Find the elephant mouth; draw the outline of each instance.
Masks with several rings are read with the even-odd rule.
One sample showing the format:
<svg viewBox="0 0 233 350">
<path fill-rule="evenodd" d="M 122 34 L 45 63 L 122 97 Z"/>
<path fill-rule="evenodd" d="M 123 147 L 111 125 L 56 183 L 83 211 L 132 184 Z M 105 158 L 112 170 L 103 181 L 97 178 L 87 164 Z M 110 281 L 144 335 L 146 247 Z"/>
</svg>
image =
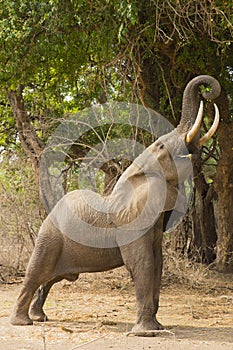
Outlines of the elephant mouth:
<svg viewBox="0 0 233 350">
<path fill-rule="evenodd" d="M 193 154 L 191 153 L 190 153 L 186 155 L 178 155 L 175 157 L 175 161 L 177 159 L 192 159 Z"/>
</svg>

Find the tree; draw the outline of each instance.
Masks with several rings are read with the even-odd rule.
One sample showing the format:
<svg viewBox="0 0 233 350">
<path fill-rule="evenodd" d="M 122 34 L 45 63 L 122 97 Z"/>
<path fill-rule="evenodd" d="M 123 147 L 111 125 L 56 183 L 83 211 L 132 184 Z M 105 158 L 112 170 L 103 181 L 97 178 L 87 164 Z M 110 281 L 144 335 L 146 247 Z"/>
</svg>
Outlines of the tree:
<svg viewBox="0 0 233 350">
<path fill-rule="evenodd" d="M 30 158 L 37 176 L 41 155 L 48 136 L 68 111 L 73 112 L 89 105 L 94 101 L 102 103 L 112 99 L 121 100 L 125 98 L 135 100 L 139 98 L 144 105 L 151 107 L 168 117 L 175 126 L 178 122 L 183 89 L 189 80 L 199 74 L 209 74 L 215 76 L 220 82 L 224 90 L 218 102 L 221 113 L 221 121 L 218 131 L 218 137 L 203 150 L 197 168 L 195 182 L 198 200 L 195 205 L 199 215 L 195 217 L 197 230 L 193 231 L 193 244 L 200 250 L 204 261 L 210 262 L 214 261 L 215 248 L 217 244 L 217 268 L 222 271 L 233 271 L 233 226 L 231 215 L 233 196 L 233 155 L 231 142 L 227 136 L 233 133 L 231 90 L 233 83 L 232 75 L 233 59 L 233 22 L 231 1 L 189 1 L 183 0 L 147 1 L 141 2 L 134 0 L 108 1 L 98 0 L 94 2 L 88 0 L 44 1 L 19 0 L 2 2 L 0 10 L 0 50 L 1 118 L 3 122 L 5 134 L 0 141 L 4 148 L 18 137 L 24 150 Z M 198 232 L 201 244 L 196 244 Z M 214 211 L 216 197 L 217 201 L 216 215 Z M 212 121 L 206 117 L 206 124 Z M 216 236 L 216 221 L 218 228 Z M 208 175 L 211 168 L 211 177 Z"/>
<path fill-rule="evenodd" d="M 134 84 L 141 92 L 143 103 L 157 109 L 160 105 L 160 112 L 168 114 L 175 125 L 178 121 L 180 114 L 174 113 L 180 109 L 182 92 L 188 81 L 196 75 L 203 74 L 209 74 L 215 76 L 221 83 L 223 92 L 218 102 L 220 107 L 222 118 L 218 134 L 218 140 L 209 145 L 210 152 L 206 154 L 207 149 L 203 149 L 203 154 L 195 170 L 195 180 L 199 209 L 199 215 L 195 217 L 196 221 L 194 233 L 194 241 L 199 233 L 199 247 L 201 251 L 202 260 L 209 263 L 214 261 L 216 241 L 216 225 L 214 213 L 214 203 L 216 196 L 218 199 L 216 212 L 218 227 L 217 258 L 217 266 L 220 271 L 233 271 L 233 265 L 232 255 L 233 249 L 233 223 L 230 217 L 233 197 L 232 181 L 233 177 L 233 162 L 232 143 L 226 135 L 232 135 L 233 127 L 231 110 L 232 72 L 232 45 L 233 21 L 230 1 L 220 3 L 216 1 L 176 1 L 168 0 L 163 2 L 157 1 L 148 2 L 138 5 L 138 19 L 137 26 L 127 32 L 126 36 L 131 54 L 128 59 L 132 63 L 126 67 L 134 67 L 135 74 L 134 79 Z M 204 159 L 213 159 L 213 156 L 218 158 L 215 178 L 209 179 L 204 167 Z"/>
</svg>

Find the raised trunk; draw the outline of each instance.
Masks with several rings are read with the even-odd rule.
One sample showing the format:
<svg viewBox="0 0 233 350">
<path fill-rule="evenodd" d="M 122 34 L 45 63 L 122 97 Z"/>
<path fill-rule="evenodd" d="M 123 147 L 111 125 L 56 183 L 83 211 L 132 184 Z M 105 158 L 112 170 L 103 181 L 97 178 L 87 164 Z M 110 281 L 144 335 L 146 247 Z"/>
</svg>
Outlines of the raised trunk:
<svg viewBox="0 0 233 350">
<path fill-rule="evenodd" d="M 183 97 L 182 110 L 181 119 L 178 128 L 178 132 L 184 132 L 190 130 L 194 123 L 196 119 L 198 113 L 200 96 L 200 86 L 203 85 L 206 87 L 210 87 L 212 89 L 208 92 L 202 92 L 202 96 L 207 100 L 215 100 L 219 95 L 221 91 L 221 88 L 217 80 L 207 75 L 201 75 L 191 80 L 187 85 L 184 91 Z M 199 137 L 199 135 L 196 136 Z"/>
</svg>

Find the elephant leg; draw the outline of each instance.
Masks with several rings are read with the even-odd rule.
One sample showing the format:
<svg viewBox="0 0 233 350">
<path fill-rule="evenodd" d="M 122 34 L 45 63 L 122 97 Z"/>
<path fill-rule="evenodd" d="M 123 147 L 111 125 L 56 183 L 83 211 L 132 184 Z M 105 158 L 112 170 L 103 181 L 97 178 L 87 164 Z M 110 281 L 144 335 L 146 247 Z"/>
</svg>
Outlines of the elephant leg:
<svg viewBox="0 0 233 350">
<path fill-rule="evenodd" d="M 144 237 L 126 246 L 120 248 L 123 260 L 132 277 L 134 284 L 136 293 L 137 307 L 137 318 L 135 326 L 133 328 L 133 332 L 144 334 L 148 331 L 161 329 L 161 325 L 157 321 L 155 317 L 156 312 L 156 308 L 154 300 L 154 278 L 155 280 L 154 271 L 155 271 L 154 266 L 155 261 L 154 260 L 153 248 L 151 242 Z"/>
<path fill-rule="evenodd" d="M 47 321 L 48 319 L 46 315 L 43 310 L 43 307 L 46 299 L 50 290 L 53 285 L 54 284 L 62 280 L 64 278 L 59 276 L 53 279 L 47 283 L 40 286 L 36 292 L 33 299 L 31 304 L 29 313 L 30 317 L 31 320 L 41 322 Z"/>
<path fill-rule="evenodd" d="M 154 301 L 155 309 L 155 313 L 156 315 L 159 307 L 159 298 L 161 285 L 162 269 L 163 262 L 162 257 L 162 241 L 159 247 L 157 244 L 156 249 L 154 249 Z M 163 327 L 156 319 L 156 321 L 158 325 L 158 329 L 163 329 Z"/>
<path fill-rule="evenodd" d="M 28 265 L 24 281 L 20 293 L 13 310 L 11 318 L 11 323 L 14 325 L 30 325 L 34 323 L 30 318 L 28 314 L 29 308 L 33 297 L 37 289 L 42 285 L 55 278 L 56 274 L 55 269 L 56 264 L 60 254 L 61 248 L 59 243 L 56 247 L 56 242 L 52 241 L 48 241 L 48 245 L 42 245 L 40 241 L 38 240 Z"/>
<path fill-rule="evenodd" d="M 25 278 L 24 282 L 19 295 L 18 297 L 11 316 L 11 324 L 16 325 L 32 325 L 33 321 L 29 318 L 28 311 L 31 301 L 35 292 L 39 286 L 40 284 L 36 283 L 32 283 L 29 278 Z"/>
<path fill-rule="evenodd" d="M 78 274 L 69 274 L 71 275 L 66 275 L 58 276 L 47 283 L 40 286 L 37 291 L 32 302 L 29 313 L 30 317 L 33 321 L 43 322 L 48 320 L 47 316 L 46 315 L 43 310 L 43 307 L 47 297 L 51 288 L 55 283 L 59 282 L 64 279 L 66 279 L 72 282 L 78 279 Z"/>
</svg>

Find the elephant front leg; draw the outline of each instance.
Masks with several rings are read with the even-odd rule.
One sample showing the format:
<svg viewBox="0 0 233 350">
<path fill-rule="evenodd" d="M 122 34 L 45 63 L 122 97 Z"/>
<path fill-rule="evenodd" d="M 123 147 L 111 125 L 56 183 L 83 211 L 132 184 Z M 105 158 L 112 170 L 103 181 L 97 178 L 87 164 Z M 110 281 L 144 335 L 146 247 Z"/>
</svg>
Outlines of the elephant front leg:
<svg viewBox="0 0 233 350">
<path fill-rule="evenodd" d="M 162 257 L 162 248 L 160 245 L 154 252 L 154 275 L 153 286 L 154 294 L 153 298 L 154 298 L 155 311 L 155 315 L 156 315 L 159 307 L 159 300 L 161 284 L 162 270 L 162 266 L 163 262 Z M 161 330 L 165 328 L 156 320 L 156 321 L 158 325 L 158 329 Z"/>
<path fill-rule="evenodd" d="M 154 271 L 153 266 L 148 266 L 144 271 L 144 276 L 139 275 L 137 276 L 133 276 L 133 279 L 135 287 L 137 304 L 137 318 L 136 323 L 132 330 L 133 332 L 138 333 L 146 333 L 147 331 L 158 330 L 163 329 L 163 326 L 156 320 L 156 315 L 158 308 L 157 298 L 155 301 L 154 288 L 154 278 L 153 273 Z"/>
<path fill-rule="evenodd" d="M 143 242 L 137 246 L 136 242 L 132 244 L 133 250 L 129 249 L 129 246 L 122 250 L 122 254 L 125 264 L 131 275 L 134 283 L 136 295 L 137 307 L 137 318 L 136 323 L 132 330 L 132 331 L 141 335 L 145 334 L 149 331 L 158 330 L 162 329 L 162 327 L 156 318 L 157 306 L 155 302 L 155 282 L 154 284 L 155 276 L 154 274 L 155 270 L 155 262 L 154 257 L 153 250 L 151 246 L 143 246 Z"/>
</svg>

